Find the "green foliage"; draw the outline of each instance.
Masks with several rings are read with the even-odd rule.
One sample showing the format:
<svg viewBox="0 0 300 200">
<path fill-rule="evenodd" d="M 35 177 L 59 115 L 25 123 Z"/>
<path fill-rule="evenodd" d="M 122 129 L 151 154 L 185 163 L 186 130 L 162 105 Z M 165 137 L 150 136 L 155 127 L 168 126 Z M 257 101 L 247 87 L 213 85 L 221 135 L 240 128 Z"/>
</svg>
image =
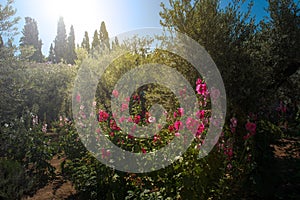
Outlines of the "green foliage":
<svg viewBox="0 0 300 200">
<path fill-rule="evenodd" d="M 83 47 L 80 47 L 75 49 L 76 54 L 76 58 L 77 58 L 75 61 L 76 66 L 80 67 L 80 66 L 83 61 L 84 60 L 88 58 L 88 53 L 87 49 Z"/>
<path fill-rule="evenodd" d="M 63 61 L 66 61 L 67 43 L 67 38 L 65 25 L 64 21 L 62 17 L 60 17 L 58 22 L 57 29 L 57 35 L 54 42 L 54 48 L 56 63 L 59 63 Z"/>
<path fill-rule="evenodd" d="M 27 189 L 25 183 L 25 171 L 22 167 L 20 163 L 16 161 L 3 159 L 0 159 L 0 195 L 1 199 L 7 200 L 14 199 L 20 199 L 22 196 L 24 192 Z"/>
<path fill-rule="evenodd" d="M 20 195 L 25 192 L 29 194 L 46 183 L 53 176 L 54 170 L 48 161 L 52 158 L 53 154 L 52 149 L 49 145 L 49 140 L 47 139 L 42 131 L 41 125 L 32 126 L 32 113 L 24 113 L 24 115 L 20 118 L 16 119 L 10 123 L 1 126 L 0 143 L 1 143 L 0 150 L 1 164 L 3 164 L 4 170 L 3 172 L 7 175 L 2 181 L 7 181 L 6 187 L 2 188 L 0 193 L 3 194 L 3 190 L 7 190 L 7 195 Z M 8 169 L 8 165 L 13 168 Z M 15 176 L 15 180 L 11 179 Z"/>
<path fill-rule="evenodd" d="M 88 33 L 86 30 L 84 36 L 82 43 L 81 44 L 82 49 L 83 48 L 88 52 L 90 52 L 90 45 Z"/>
<path fill-rule="evenodd" d="M 93 51 L 98 50 L 99 50 L 100 46 L 100 41 L 98 36 L 98 32 L 96 29 L 94 32 L 93 40 L 91 46 L 92 44 L 91 50 L 95 50 Z"/>
<path fill-rule="evenodd" d="M 52 42 L 49 50 L 48 62 L 49 60 L 53 65 L 55 62 L 55 54 Z"/>
<path fill-rule="evenodd" d="M 240 9 L 244 1 L 235 1 L 229 4 L 224 8 L 220 8 L 220 0 L 208 1 L 187 1 L 178 0 L 174 1 L 170 1 L 170 8 L 162 4 L 163 11 L 160 14 L 162 19 L 161 24 L 166 27 L 186 34 L 195 40 L 206 49 L 213 59 L 221 73 L 225 85 L 227 98 L 229 102 L 228 107 L 233 113 L 237 111 L 242 104 L 245 113 L 255 108 L 255 103 L 256 99 L 260 98 L 262 86 L 266 77 L 261 74 L 265 74 L 264 69 L 257 65 L 256 60 L 251 53 L 255 33 L 257 29 L 254 23 L 254 19 L 250 17 L 251 5 L 249 5 L 249 9 L 245 12 Z"/>
<path fill-rule="evenodd" d="M 101 24 L 99 34 L 100 46 L 101 44 L 102 49 L 106 49 L 104 48 L 110 49 L 109 37 L 108 33 L 106 29 L 106 26 L 104 21 L 102 21 Z"/>
<path fill-rule="evenodd" d="M 73 64 L 71 65 L 75 64 L 76 57 L 75 48 L 75 35 L 73 26 L 71 26 L 70 31 L 68 38 L 68 44 L 67 42 L 68 48 L 67 55 L 66 59 L 67 57 L 67 63 L 69 64 Z"/>
<path fill-rule="evenodd" d="M 33 47 L 34 50 L 32 55 L 28 56 L 26 52 L 22 51 L 21 52 L 21 57 L 25 58 L 28 57 L 29 61 L 43 62 L 43 56 L 41 50 L 42 45 L 42 41 L 39 38 L 39 34 L 37 24 L 37 22 L 33 19 L 29 17 L 25 17 L 25 24 L 22 33 L 23 35 L 20 40 L 20 47 L 26 47 L 30 46 Z"/>
<path fill-rule="evenodd" d="M 52 64 L 40 64 L 24 63 L 25 67 L 24 76 L 27 80 L 24 80 L 25 86 L 24 84 L 23 91 L 26 108 L 32 109 L 37 104 L 39 109 L 38 109 L 37 113 L 41 120 L 49 124 L 53 121 L 57 119 L 59 115 L 64 114 L 68 117 L 72 117 L 71 110 L 71 100 L 72 84 L 75 78 L 76 74 L 76 67 L 70 67 L 64 64 L 50 65 Z"/>
<path fill-rule="evenodd" d="M 15 36 L 17 33 L 17 28 L 16 26 L 18 22 L 21 19 L 18 17 L 14 17 L 14 16 L 16 13 L 16 9 L 13 8 L 13 6 L 14 0 L 7 0 L 5 5 L 1 4 L 0 5 L 0 36 Z"/>
</svg>

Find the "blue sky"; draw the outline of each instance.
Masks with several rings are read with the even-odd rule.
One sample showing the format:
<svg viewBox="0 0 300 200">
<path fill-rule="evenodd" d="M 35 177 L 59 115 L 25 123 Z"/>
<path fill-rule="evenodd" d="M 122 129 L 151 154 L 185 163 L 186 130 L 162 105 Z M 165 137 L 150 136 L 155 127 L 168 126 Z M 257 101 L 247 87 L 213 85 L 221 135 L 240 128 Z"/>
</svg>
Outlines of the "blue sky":
<svg viewBox="0 0 300 200">
<path fill-rule="evenodd" d="M 168 0 L 15 0 L 14 6 L 17 10 L 17 16 L 21 16 L 21 20 L 19 24 L 19 31 L 21 31 L 24 25 L 24 18 L 28 16 L 33 18 L 38 22 L 39 36 L 43 41 L 42 51 L 44 55 L 48 55 L 50 45 L 54 40 L 56 35 L 57 23 L 59 16 L 63 16 L 65 21 L 67 34 L 69 33 L 70 27 L 73 24 L 75 31 L 76 44 L 81 42 L 84 35 L 84 31 L 88 31 L 91 40 L 95 29 L 99 30 L 101 22 L 105 21 L 108 32 L 110 37 L 128 31 L 139 28 L 148 27 L 160 27 L 159 20 L 160 20 L 159 13 L 161 10 L 160 3 L 163 2 L 168 4 Z M 253 14 L 257 16 L 257 19 L 261 19 L 265 14 L 264 8 L 267 6 L 266 0 L 256 0 L 253 9 Z M 230 0 L 221 0 L 221 7 L 227 4 Z M 0 0 L 0 4 L 4 5 L 7 0 Z M 18 43 L 19 38 L 17 37 L 14 42 Z"/>
</svg>

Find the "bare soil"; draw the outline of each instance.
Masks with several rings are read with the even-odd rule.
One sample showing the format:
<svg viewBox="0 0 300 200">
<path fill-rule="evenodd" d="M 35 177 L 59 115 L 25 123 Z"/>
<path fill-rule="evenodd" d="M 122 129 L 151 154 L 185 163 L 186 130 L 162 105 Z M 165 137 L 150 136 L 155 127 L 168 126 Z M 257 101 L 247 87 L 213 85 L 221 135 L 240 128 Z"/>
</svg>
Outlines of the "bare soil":
<svg viewBox="0 0 300 200">
<path fill-rule="evenodd" d="M 56 154 L 50 162 L 51 165 L 55 167 L 56 171 L 55 169 L 56 176 L 54 180 L 50 182 L 44 187 L 38 190 L 34 196 L 32 197 L 25 197 L 21 200 L 54 200 L 71 199 L 76 193 L 76 191 L 73 186 L 71 182 L 69 181 L 64 180 L 64 178 L 61 174 L 61 170 L 60 165 L 63 161 L 66 158 L 59 158 Z"/>
</svg>

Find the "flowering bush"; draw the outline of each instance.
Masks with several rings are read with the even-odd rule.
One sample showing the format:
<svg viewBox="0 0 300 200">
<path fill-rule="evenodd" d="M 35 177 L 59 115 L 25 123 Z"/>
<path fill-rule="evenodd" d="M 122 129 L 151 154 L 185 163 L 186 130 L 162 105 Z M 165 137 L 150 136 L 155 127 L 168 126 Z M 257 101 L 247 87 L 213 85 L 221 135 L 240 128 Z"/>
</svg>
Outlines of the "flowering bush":
<svg viewBox="0 0 300 200">
<path fill-rule="evenodd" d="M 173 164 L 161 170 L 145 174 L 123 173 L 109 168 L 98 161 L 87 151 L 79 140 L 79 136 L 73 128 L 69 128 L 63 135 L 63 149 L 67 157 L 63 170 L 73 182 L 81 197 L 89 199 L 98 198 L 109 198 L 116 197 L 130 199 L 138 198 L 143 199 L 153 198 L 158 199 L 164 199 L 168 197 L 174 199 L 185 199 L 191 197 L 198 199 L 219 198 L 230 198 L 237 195 L 232 191 L 246 184 L 256 166 L 254 158 L 255 144 L 254 137 L 257 132 L 257 119 L 250 114 L 247 120 L 233 117 L 228 120 L 218 143 L 209 155 L 202 159 L 198 158 L 199 150 L 206 135 L 208 126 L 212 123 L 210 119 L 210 95 L 204 81 L 196 78 L 195 91 L 198 99 L 199 109 L 195 114 L 196 118 L 185 116 L 185 110 L 179 106 L 164 113 L 167 120 L 166 125 L 158 124 L 160 131 L 149 138 L 140 138 L 133 136 L 136 125 L 145 126 L 157 121 L 148 110 L 143 111 L 142 98 L 137 93 L 130 97 L 126 98 L 126 104 L 121 104 L 120 111 L 130 110 L 130 117 L 119 116 L 118 123 L 115 120 L 115 114 L 102 108 L 97 111 L 97 118 L 102 131 L 97 130 L 97 134 L 103 134 L 119 147 L 127 151 L 146 154 L 163 147 L 175 137 L 182 137 L 181 130 L 185 128 L 195 132 L 193 143 L 182 156 L 178 156 Z M 118 125 L 127 122 L 132 122 L 136 124 L 127 135 Z M 101 158 L 113 162 L 110 151 L 102 148 L 100 152 Z M 83 121 L 86 115 L 81 107 L 77 116 Z M 119 91 L 113 90 L 112 98 L 119 97 Z M 77 94 L 76 100 L 84 105 L 80 98 L 80 94 Z M 213 96 L 218 98 L 219 94 L 215 88 Z M 151 95 L 151 90 L 148 90 L 144 96 Z M 82 127 L 88 128 L 82 123 Z M 95 137 L 96 142 L 99 137 Z"/>
<path fill-rule="evenodd" d="M 28 112 L 21 117 L 9 123 L 4 124 L 1 128 L 0 139 L 0 164 L 3 171 L 1 169 L 1 184 L 6 183 L 0 187 L 0 198 L 16 199 L 25 194 L 31 194 L 40 187 L 48 182 L 54 175 L 54 169 L 49 162 L 53 155 L 53 150 L 50 144 L 50 140 L 46 137 L 42 131 L 42 125 L 37 121 L 37 117 Z M 11 165 L 12 169 L 6 167 Z"/>
</svg>

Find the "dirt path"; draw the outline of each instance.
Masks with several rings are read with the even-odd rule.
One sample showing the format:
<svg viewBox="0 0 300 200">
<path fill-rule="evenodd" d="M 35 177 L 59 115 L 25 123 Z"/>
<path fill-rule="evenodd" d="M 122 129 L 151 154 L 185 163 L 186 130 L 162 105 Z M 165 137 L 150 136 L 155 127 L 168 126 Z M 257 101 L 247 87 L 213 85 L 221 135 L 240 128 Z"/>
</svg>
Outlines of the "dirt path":
<svg viewBox="0 0 300 200">
<path fill-rule="evenodd" d="M 273 183 L 272 183 L 274 199 L 300 199 L 300 137 L 289 137 L 287 138 L 283 138 L 279 140 L 274 144 L 270 145 L 273 150 L 274 156 L 273 163 L 270 163 L 270 167 L 272 167 L 273 177 Z"/>
<path fill-rule="evenodd" d="M 28 197 L 22 199 L 24 200 L 57 200 L 68 199 L 72 199 L 72 196 L 76 194 L 76 191 L 72 185 L 73 184 L 69 181 L 65 181 L 61 175 L 60 163 L 65 159 L 63 158 L 58 158 L 58 156 L 54 156 L 52 160 L 50 161 L 51 165 L 55 167 L 56 168 L 55 173 L 56 173 L 56 177 L 53 181 L 49 182 L 46 186 L 38 190 L 34 196 L 32 197 Z"/>
</svg>

